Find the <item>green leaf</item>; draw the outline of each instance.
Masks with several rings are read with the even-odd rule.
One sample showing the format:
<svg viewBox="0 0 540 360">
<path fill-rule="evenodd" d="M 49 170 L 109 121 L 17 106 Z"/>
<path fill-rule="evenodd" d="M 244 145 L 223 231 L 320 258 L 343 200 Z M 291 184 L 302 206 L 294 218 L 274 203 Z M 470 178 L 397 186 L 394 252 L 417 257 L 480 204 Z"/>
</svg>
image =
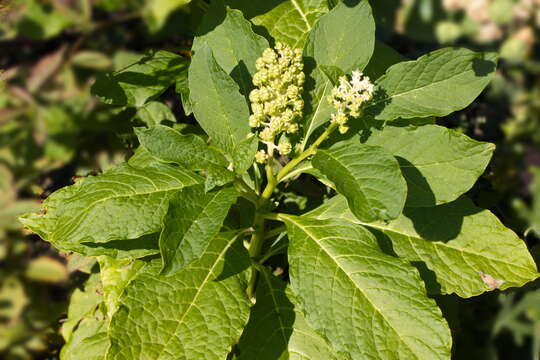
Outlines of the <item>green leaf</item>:
<svg viewBox="0 0 540 360">
<path fill-rule="evenodd" d="M 265 49 L 269 47 L 268 41 L 263 37 L 254 33 L 251 27 L 251 23 L 245 19 L 241 11 L 236 10 L 224 7 L 220 1 L 214 1 L 211 6 L 200 25 L 193 43 L 193 51 L 197 51 L 206 45 L 211 48 L 217 64 L 239 84 L 242 94 L 247 95 L 253 87 L 252 78 L 256 71 L 255 65 L 256 59 L 260 57 Z"/>
<path fill-rule="evenodd" d="M 431 290 L 445 294 L 455 293 L 462 297 L 472 297 L 495 288 L 504 289 L 520 286 L 538 277 L 536 266 L 528 251 L 524 242 L 513 232 L 502 224 L 491 212 L 475 207 L 469 199 L 463 197 L 451 203 L 433 207 L 407 208 L 398 219 L 388 222 L 364 223 L 355 218 L 348 208 L 345 199 L 338 195 L 308 215 L 319 219 L 340 218 L 378 230 L 391 239 L 393 251 L 399 256 L 411 262 L 422 261 L 427 268 L 435 273 L 437 282 Z"/>
<path fill-rule="evenodd" d="M 246 100 L 240 93 L 238 86 L 234 81 L 218 64 L 213 57 L 211 49 L 207 46 L 203 46 L 194 54 L 189 72 L 190 99 L 196 119 L 215 144 L 230 153 L 234 152 L 237 143 L 247 138 L 251 131 L 248 121 L 249 112 Z"/>
<path fill-rule="evenodd" d="M 205 170 L 211 167 L 225 168 L 229 164 L 225 156 L 215 149 L 207 145 L 201 137 L 191 134 L 186 135 L 182 134 L 177 130 L 167 126 L 161 125 L 157 125 L 147 128 L 140 127 L 134 129 L 141 145 L 148 150 L 150 155 L 162 161 L 175 163 L 191 170 Z"/>
<path fill-rule="evenodd" d="M 163 274 L 173 274 L 182 269 L 203 254 L 210 241 L 217 235 L 230 208 L 237 198 L 238 194 L 233 187 L 227 187 L 211 192 L 205 192 L 204 186 L 192 186 L 177 193 L 170 199 L 168 212 L 164 220 L 164 226 L 160 238 L 160 247 L 163 260 Z"/>
<path fill-rule="evenodd" d="M 85 319 L 80 323 L 79 327 L 71 340 L 62 347 L 60 358 L 63 360 L 76 360 L 80 359 L 91 360 L 104 360 L 106 353 L 109 346 L 109 342 L 107 336 L 107 323 L 98 317 L 97 319 Z"/>
<path fill-rule="evenodd" d="M 189 96 L 189 89 L 188 72 L 187 70 L 180 73 L 177 78 L 175 88 L 177 93 L 181 95 L 181 100 L 184 112 L 187 116 L 192 114 L 192 107 L 191 102 Z"/>
<path fill-rule="evenodd" d="M 16 6 L 24 6 L 21 13 L 22 19 L 19 19 L 15 22 L 18 34 L 34 40 L 47 39 L 57 35 L 76 20 L 69 16 L 69 12 L 63 11 L 54 11 L 54 8 L 35 0 L 25 0 L 17 3 Z"/>
<path fill-rule="evenodd" d="M 373 54 L 368 64 L 364 70 L 364 74 L 368 76 L 372 81 L 377 79 L 384 74 L 389 67 L 400 62 L 409 60 L 408 58 L 402 55 L 392 48 L 384 43 L 380 41 L 376 40 L 375 43 Z"/>
<path fill-rule="evenodd" d="M 451 343 L 450 331 L 435 302 L 427 297 L 423 283 L 416 269 L 404 261 L 381 252 L 374 236 L 364 228 L 341 220 L 321 220 L 284 215 L 280 218 L 286 222 L 289 236 L 289 257 L 291 286 L 299 301 L 299 306 L 305 313 L 309 324 L 332 344 L 337 351 L 348 354 L 354 359 L 374 358 L 379 359 L 450 359 Z"/>
<path fill-rule="evenodd" d="M 165 23 L 170 14 L 175 10 L 191 2 L 191 0 L 147 0 L 145 3 L 146 5 L 143 12 L 143 15 L 149 26 L 152 31 L 156 31 L 160 29 Z"/>
<path fill-rule="evenodd" d="M 234 8 L 240 9 L 249 20 L 255 25 L 264 29 L 264 33 L 268 35 L 277 42 L 283 42 L 293 47 L 302 48 L 308 33 L 321 16 L 328 12 L 328 7 L 327 0 L 281 0 L 263 1 L 241 0 L 227 0 L 226 3 Z"/>
<path fill-rule="evenodd" d="M 248 319 L 250 302 L 245 294 L 245 277 L 242 271 L 249 267 L 250 259 L 241 241 L 233 233 L 224 233 L 215 237 L 202 257 L 175 275 L 165 277 L 159 275 L 162 265 L 160 258 L 153 260 L 143 267 L 125 290 L 120 302 L 120 306 L 112 319 L 109 332 L 111 341 L 111 347 L 107 356 L 108 360 L 132 359 L 189 360 L 195 358 L 203 360 L 221 360 L 226 358 L 233 344 L 237 342 Z"/>
<path fill-rule="evenodd" d="M 313 167 L 318 169 L 336 185 L 337 191 L 345 195 L 353 213 L 360 219 L 366 221 L 373 221 L 377 219 L 387 220 L 396 218 L 401 212 L 404 206 L 407 194 L 407 188 L 405 180 L 402 175 L 397 160 L 380 147 L 361 144 L 353 140 L 337 143 L 327 150 L 319 149 L 312 160 Z"/>
<path fill-rule="evenodd" d="M 105 314 L 100 307 L 102 300 L 100 293 L 99 274 L 92 274 L 84 285 L 84 292 L 76 288 L 71 297 L 68 313 L 68 317 L 62 326 L 62 334 L 66 342 L 61 351 L 60 356 L 61 360 L 76 360 L 82 358 L 92 360 L 103 360 L 109 345 L 107 334 L 108 321 Z"/>
<path fill-rule="evenodd" d="M 147 103 L 141 107 L 137 109 L 137 115 L 146 125 L 151 126 L 157 125 L 167 120 L 172 122 L 176 122 L 176 118 L 169 107 L 163 103 L 156 101 L 152 101 Z"/>
<path fill-rule="evenodd" d="M 285 282 L 270 274 L 268 270 L 261 269 L 256 295 L 257 303 L 252 307 L 250 317 L 238 344 L 239 352 L 238 360 L 271 360 L 278 359 L 301 360 L 315 359 L 336 360 L 335 351 L 316 333 L 310 328 L 301 312 L 297 310 L 289 299 L 293 297 Z"/>
<path fill-rule="evenodd" d="M 96 243 L 104 243 L 116 240 L 133 239 L 159 231 L 162 225 L 162 220 L 167 210 L 169 197 L 178 190 L 201 182 L 202 178 L 179 167 L 157 163 L 151 167 L 142 170 L 125 164 L 114 167 L 100 176 L 88 177 L 51 195 L 43 204 L 44 214 L 30 214 L 21 218 L 23 224 L 60 249 L 69 250 L 73 247 L 87 242 Z"/>
<path fill-rule="evenodd" d="M 403 62 L 390 67 L 384 75 L 376 81 L 377 89 L 374 100 L 366 108 L 366 113 L 378 120 L 393 120 L 397 118 L 406 118 L 436 116 L 444 116 L 468 106 L 482 91 L 489 84 L 496 67 L 497 55 L 493 53 L 478 53 L 466 49 L 444 48 L 425 55 L 414 61 Z"/>
<path fill-rule="evenodd" d="M 135 128 L 135 132 L 142 146 L 146 148 L 152 156 L 162 161 L 176 163 L 190 170 L 204 170 L 207 175 L 207 184 L 211 183 L 215 186 L 219 186 L 224 185 L 234 180 L 234 173 L 228 170 L 229 161 L 217 150 L 207 145 L 200 137 L 191 134 L 187 135 L 183 135 L 179 131 L 166 126 L 159 125 L 148 128 Z"/>
<path fill-rule="evenodd" d="M 91 274 L 86 282 L 85 282 L 83 290 L 77 288 L 72 293 L 68 310 L 67 319 L 62 323 L 61 333 L 65 340 L 69 341 L 73 332 L 81 320 L 85 317 L 93 315 L 99 305 L 102 301 L 102 296 L 98 290 L 100 275 L 98 274 Z"/>
<path fill-rule="evenodd" d="M 160 253 L 159 252 L 159 233 L 153 233 L 151 234 L 143 235 L 135 239 L 117 240 L 109 241 L 105 243 L 87 242 L 79 244 L 70 244 L 66 247 L 70 249 L 65 251 L 74 251 L 87 256 L 100 256 L 104 255 L 116 259 L 136 259 Z M 55 247 L 60 248 L 65 245 L 54 243 Z"/>
<path fill-rule="evenodd" d="M 102 257 L 100 261 L 100 274 L 92 274 L 85 284 L 84 292 L 76 289 L 71 299 L 67 320 L 62 327 L 62 333 L 66 341 L 61 352 L 61 359 L 75 360 L 79 359 L 104 360 L 110 344 L 108 334 L 110 318 L 116 310 L 119 299 L 126 287 L 145 263 L 141 261 L 119 260 Z"/>
<path fill-rule="evenodd" d="M 144 146 L 140 146 L 135 149 L 133 156 L 128 159 L 128 164 L 133 167 L 142 169 L 144 168 L 153 166 L 163 161 L 161 161 L 153 156 L 151 154 Z M 134 128 L 135 132 L 137 132 L 137 128 Z"/>
<path fill-rule="evenodd" d="M 145 263 L 142 261 L 134 261 L 130 259 L 113 259 L 109 257 L 103 256 L 99 259 L 101 282 L 101 291 L 103 294 L 103 301 L 107 316 L 110 319 L 117 310 L 119 305 L 120 296 Z"/>
<path fill-rule="evenodd" d="M 29 279 L 33 281 L 38 281 L 52 283 L 61 283 L 67 281 L 69 277 L 67 270 L 65 265 L 58 260 L 51 257 L 45 256 L 41 256 L 32 260 L 31 260 L 25 272 L 25 276 Z"/>
<path fill-rule="evenodd" d="M 106 70 L 112 68 L 112 62 L 110 58 L 102 52 L 94 51 L 90 51 L 80 51 L 76 53 L 73 57 L 71 61 L 73 65 L 86 68 L 93 69 Z"/>
<path fill-rule="evenodd" d="M 256 152 L 258 148 L 259 140 L 257 136 L 251 136 L 239 142 L 238 142 L 231 156 L 233 161 L 234 166 L 234 170 L 236 174 L 241 175 L 245 173 L 251 166 L 254 162 Z"/>
<path fill-rule="evenodd" d="M 306 71 L 313 79 L 314 85 L 310 88 L 310 80 L 306 81 L 306 88 L 309 92 L 307 99 L 305 111 L 304 138 L 302 145 L 304 147 L 315 129 L 330 120 L 330 116 L 334 110 L 333 106 L 327 100 L 333 87 L 332 83 L 325 74 L 320 66 L 324 66 L 328 69 L 336 68 L 346 74 L 354 70 L 362 71 L 368 63 L 372 55 L 375 41 L 375 25 L 372 15 L 370 6 L 367 0 L 363 0 L 354 5 L 346 4 L 342 2 L 320 19 L 309 34 L 304 51 L 304 56 L 306 60 Z"/>
<path fill-rule="evenodd" d="M 188 65 L 188 61 L 182 57 L 173 53 L 166 51 L 157 51 L 143 55 L 129 55 L 129 64 L 113 73 L 103 74 L 98 74 L 96 81 L 92 87 L 91 91 L 95 95 L 104 103 L 116 105 L 142 106 L 148 101 L 157 97 L 171 85 L 175 83 L 176 78 Z"/>
<path fill-rule="evenodd" d="M 332 84 L 332 86 L 335 86 L 339 84 L 339 78 L 345 75 L 342 70 L 337 67 L 333 66 L 320 65 L 318 68 L 320 69 L 320 70 L 327 78 Z"/>
<path fill-rule="evenodd" d="M 395 156 L 400 164 L 403 175 L 407 181 L 408 191 L 406 206 L 410 207 L 427 206 L 432 206 L 453 201 L 471 188 L 487 166 L 495 148 L 494 144 L 476 141 L 454 130 L 435 125 L 426 125 L 419 127 L 407 127 L 403 128 L 388 126 L 381 131 L 375 131 L 368 139 L 366 144 L 383 147 L 387 152 Z"/>
</svg>

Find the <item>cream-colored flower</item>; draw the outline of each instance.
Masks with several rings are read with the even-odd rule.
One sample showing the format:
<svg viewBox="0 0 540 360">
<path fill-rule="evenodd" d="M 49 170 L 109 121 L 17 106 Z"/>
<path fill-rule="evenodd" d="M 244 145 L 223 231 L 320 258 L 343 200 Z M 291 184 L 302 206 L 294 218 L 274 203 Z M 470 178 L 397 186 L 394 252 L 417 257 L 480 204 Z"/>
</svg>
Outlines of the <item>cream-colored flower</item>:
<svg viewBox="0 0 540 360">
<path fill-rule="evenodd" d="M 368 77 L 363 75 L 360 71 L 353 71 L 350 80 L 345 76 L 339 77 L 339 85 L 333 88 L 328 100 L 334 107 L 336 111 L 331 116 L 331 122 L 339 125 L 338 129 L 341 133 L 345 133 L 349 129 L 346 125 L 349 117 L 355 118 L 361 116 L 361 108 L 363 104 L 372 99 L 374 91 L 374 86 Z"/>
<path fill-rule="evenodd" d="M 288 155 L 292 150 L 292 145 L 287 137 L 283 136 L 280 137 L 279 143 L 277 148 L 281 155 Z"/>
<path fill-rule="evenodd" d="M 263 54 L 256 62 L 257 73 L 253 76 L 253 84 L 257 87 L 249 95 L 252 111 L 249 121 L 250 126 L 258 130 L 259 138 L 264 142 L 274 144 L 275 139 L 282 133 L 293 133 L 298 131 L 297 119 L 301 117 L 304 104 L 301 97 L 305 76 L 303 72 L 302 49 L 294 49 L 282 43 L 277 43 L 275 49 L 269 48 L 264 50 Z M 277 146 L 279 151 L 283 154 L 282 149 L 286 151 L 293 146 Z"/>
<path fill-rule="evenodd" d="M 268 155 L 264 150 L 260 150 L 256 152 L 255 156 L 255 160 L 257 163 L 261 163 L 261 164 L 266 162 L 268 158 Z"/>
</svg>

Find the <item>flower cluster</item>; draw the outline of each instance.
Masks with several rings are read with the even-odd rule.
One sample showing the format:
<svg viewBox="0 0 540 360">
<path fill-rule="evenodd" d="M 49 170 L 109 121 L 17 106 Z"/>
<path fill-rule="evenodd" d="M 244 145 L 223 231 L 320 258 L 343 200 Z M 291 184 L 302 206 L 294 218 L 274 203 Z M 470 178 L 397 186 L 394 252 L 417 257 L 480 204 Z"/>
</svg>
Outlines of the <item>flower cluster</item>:
<svg viewBox="0 0 540 360">
<path fill-rule="evenodd" d="M 349 117 L 359 117 L 361 114 L 361 106 L 366 102 L 372 99 L 374 90 L 374 86 L 368 77 L 363 75 L 360 71 L 353 71 L 350 82 L 346 76 L 339 77 L 339 86 L 335 86 L 332 90 L 331 96 L 328 97 L 329 102 L 333 105 L 336 110 L 331 116 L 331 122 L 339 124 L 339 130 L 342 134 L 348 131 L 347 121 Z"/>
<path fill-rule="evenodd" d="M 273 150 L 276 137 L 285 133 L 291 134 L 298 131 L 297 119 L 301 117 L 304 104 L 301 95 L 305 76 L 303 72 L 302 49 L 293 49 L 283 43 L 277 43 L 275 49 L 267 48 L 256 62 L 257 73 L 253 76 L 253 84 L 257 87 L 249 95 L 253 114 L 249 117 L 249 123 L 251 127 L 259 130 L 259 138 Z M 289 154 L 292 147 L 286 136 L 282 135 L 277 146 L 278 151 L 284 155 Z M 257 162 L 265 162 L 269 155 L 262 151 L 257 154 Z"/>
</svg>

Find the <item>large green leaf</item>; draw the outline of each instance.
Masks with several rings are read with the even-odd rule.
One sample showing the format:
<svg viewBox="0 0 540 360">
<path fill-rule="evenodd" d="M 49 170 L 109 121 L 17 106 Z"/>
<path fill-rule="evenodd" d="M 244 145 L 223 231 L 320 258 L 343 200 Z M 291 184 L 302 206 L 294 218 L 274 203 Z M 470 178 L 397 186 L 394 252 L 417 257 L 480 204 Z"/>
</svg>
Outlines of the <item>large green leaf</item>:
<svg viewBox="0 0 540 360">
<path fill-rule="evenodd" d="M 444 48 L 425 55 L 413 61 L 399 63 L 389 68 L 384 76 L 378 79 L 376 83 L 377 87 L 375 98 L 371 104 L 366 107 L 366 113 L 378 120 L 393 120 L 399 118 L 406 118 L 436 116 L 444 116 L 468 106 L 481 92 L 488 85 L 495 70 L 497 57 L 496 53 L 478 53 L 466 49 Z"/>
<path fill-rule="evenodd" d="M 352 212 L 360 219 L 367 221 L 395 219 L 400 214 L 404 206 L 407 194 L 407 188 L 405 180 L 402 175 L 397 160 L 380 147 L 361 144 L 353 140 L 337 143 L 327 150 L 319 149 L 313 158 L 312 163 L 314 167 L 319 170 L 331 181 L 335 184 L 338 191 L 346 196 Z"/>
<path fill-rule="evenodd" d="M 220 1 L 215 1 L 210 7 L 199 28 L 193 43 L 193 49 L 195 52 L 206 44 L 211 48 L 216 61 L 226 73 L 227 73 L 238 83 L 243 94 L 246 96 L 253 87 L 251 78 L 256 73 L 255 63 L 257 58 L 261 56 L 264 49 L 269 47 L 268 41 L 263 37 L 254 33 L 251 27 L 251 23 L 245 19 L 241 11 L 223 7 Z"/>
<path fill-rule="evenodd" d="M 120 306 L 112 319 L 109 331 L 111 342 L 107 360 L 133 359 L 178 360 L 184 359 L 221 360 L 226 358 L 233 344 L 237 342 L 248 319 L 250 302 L 245 293 L 245 277 L 242 271 L 250 265 L 249 256 L 242 243 L 231 232 L 215 237 L 202 257 L 175 275 L 166 277 L 159 275 L 162 265 L 161 260 L 157 259 L 153 260 L 143 267 L 125 290 L 120 302 Z"/>
<path fill-rule="evenodd" d="M 226 3 L 234 8 L 240 9 L 249 20 L 258 27 L 264 29 L 263 34 L 268 35 L 277 42 L 282 42 L 294 47 L 302 48 L 308 33 L 313 27 L 317 20 L 324 14 L 328 12 L 328 5 L 327 0 L 275 0 L 263 1 L 241 0 L 227 0 Z"/>
<path fill-rule="evenodd" d="M 316 333 L 310 328 L 301 312 L 295 308 L 290 299 L 293 297 L 291 291 L 287 289 L 286 283 L 271 274 L 265 269 L 261 269 L 261 276 L 257 285 L 256 304 L 252 307 L 249 321 L 238 344 L 239 352 L 238 360 L 273 360 L 277 359 L 298 360 L 309 360 L 314 359 L 337 360 L 334 350 Z"/>
<path fill-rule="evenodd" d="M 227 187 L 207 193 L 202 185 L 194 186 L 184 189 L 171 197 L 167 214 L 164 221 L 164 226 L 160 238 L 160 247 L 163 260 L 163 274 L 172 274 L 182 269 L 202 255 L 211 239 L 218 233 L 230 208 L 237 198 L 237 193 L 234 187 Z"/>
<path fill-rule="evenodd" d="M 74 252 L 81 243 L 105 243 L 115 240 L 135 239 L 147 234 L 151 234 L 160 230 L 163 218 L 167 210 L 169 197 L 175 192 L 185 187 L 200 183 L 202 178 L 179 167 L 157 163 L 151 167 L 143 169 L 124 164 L 115 167 L 101 175 L 86 178 L 51 195 L 43 205 L 44 214 L 28 214 L 21 219 L 26 226 L 62 250 L 70 250 L 75 247 Z"/>
<path fill-rule="evenodd" d="M 412 262 L 423 261 L 428 269 L 435 273 L 437 282 L 431 290 L 446 294 L 455 293 L 462 297 L 471 297 L 496 288 L 505 289 L 511 287 L 521 286 L 538 277 L 536 266 L 524 243 L 516 234 L 506 227 L 489 211 L 476 208 L 468 198 L 461 198 L 451 203 L 433 207 L 407 208 L 398 219 L 388 222 L 362 223 L 349 211 L 345 198 L 338 195 L 309 214 L 309 216 L 324 219 L 328 218 L 335 219 L 340 218 L 370 227 L 383 233 L 391 240 L 393 251 L 399 256 Z"/>
<path fill-rule="evenodd" d="M 251 132 L 248 122 L 249 112 L 245 97 L 240 94 L 238 85 L 234 81 L 219 65 L 214 58 L 211 49 L 207 46 L 203 46 L 194 54 L 189 71 L 190 101 L 196 118 L 200 125 L 216 144 L 229 153 L 233 153 L 238 142 L 246 139 Z"/>
<path fill-rule="evenodd" d="M 280 217 L 286 223 L 289 236 L 289 257 L 291 286 L 308 321 L 315 330 L 329 340 L 337 351 L 349 354 L 354 359 L 374 358 L 379 359 L 450 359 L 451 341 L 450 331 L 435 302 L 427 297 L 424 285 L 416 269 L 404 261 L 381 252 L 374 236 L 364 228 L 342 220 L 322 220 L 284 215 Z"/>
<path fill-rule="evenodd" d="M 145 147 L 153 157 L 165 162 L 173 162 L 179 164 L 188 169 L 195 170 L 204 170 L 207 176 L 207 181 L 215 185 L 220 186 L 228 183 L 234 180 L 234 173 L 228 170 L 229 161 L 218 150 L 211 147 L 206 144 L 203 139 L 193 134 L 185 135 L 176 130 L 166 126 L 159 125 L 148 128 L 134 128 L 141 145 Z"/>
<path fill-rule="evenodd" d="M 407 181 L 408 191 L 406 206 L 432 206 L 453 201 L 470 189 L 477 179 L 483 172 L 488 164 L 495 147 L 493 144 L 476 141 L 454 130 L 435 125 L 427 125 L 419 127 L 407 127 L 403 128 L 388 126 L 381 131 L 374 131 L 365 144 L 380 146 L 397 158 L 404 176 Z"/>
<path fill-rule="evenodd" d="M 179 55 L 163 50 L 143 55 L 124 55 L 130 58 L 121 61 L 130 63 L 129 64 L 113 73 L 107 74 L 98 74 L 96 81 L 92 87 L 92 93 L 108 104 L 118 105 L 141 106 L 150 100 L 158 96 L 170 86 L 175 83 L 176 78 L 188 65 L 188 61 Z"/>
<path fill-rule="evenodd" d="M 373 53 L 375 40 L 375 26 L 368 0 L 363 0 L 354 5 L 342 2 L 320 19 L 309 34 L 304 51 L 304 55 L 306 59 L 306 73 L 312 77 L 306 81 L 306 89 L 309 93 L 306 100 L 303 147 L 315 129 L 330 120 L 330 116 L 335 109 L 327 100 L 334 85 L 323 72 L 320 67 L 336 68 L 347 74 L 354 70 L 362 71 L 368 63 Z"/>
</svg>

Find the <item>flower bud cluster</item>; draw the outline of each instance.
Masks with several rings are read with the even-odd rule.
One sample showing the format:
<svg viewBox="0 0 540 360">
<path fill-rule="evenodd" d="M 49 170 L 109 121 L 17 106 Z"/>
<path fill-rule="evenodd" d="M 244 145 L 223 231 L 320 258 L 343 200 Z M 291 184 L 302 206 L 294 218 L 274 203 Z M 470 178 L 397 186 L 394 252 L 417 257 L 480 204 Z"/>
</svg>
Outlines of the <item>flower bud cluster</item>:
<svg viewBox="0 0 540 360">
<path fill-rule="evenodd" d="M 253 76 L 253 84 L 257 87 L 249 95 L 253 114 L 249 117 L 249 123 L 251 127 L 259 130 L 259 136 L 262 141 L 274 145 L 274 141 L 279 134 L 287 133 L 291 134 L 298 131 L 297 119 L 301 117 L 304 104 L 301 96 L 305 77 L 303 72 L 302 49 L 293 49 L 283 43 L 277 43 L 275 49 L 269 48 L 265 49 L 262 55 L 256 62 L 257 73 Z M 282 135 L 277 149 L 284 155 L 290 153 L 292 146 L 286 137 Z M 265 162 L 264 153 L 258 154 L 257 162 Z"/>
<path fill-rule="evenodd" d="M 366 102 L 372 99 L 374 90 L 374 86 L 368 77 L 363 75 L 361 71 L 353 71 L 350 82 L 346 76 L 339 77 L 339 86 L 335 86 L 332 90 L 331 94 L 328 98 L 329 102 L 333 105 L 336 110 L 331 116 L 331 123 L 338 123 L 340 133 L 346 133 L 349 128 L 347 124 L 348 117 L 359 117 L 361 114 L 361 106 Z"/>
</svg>

